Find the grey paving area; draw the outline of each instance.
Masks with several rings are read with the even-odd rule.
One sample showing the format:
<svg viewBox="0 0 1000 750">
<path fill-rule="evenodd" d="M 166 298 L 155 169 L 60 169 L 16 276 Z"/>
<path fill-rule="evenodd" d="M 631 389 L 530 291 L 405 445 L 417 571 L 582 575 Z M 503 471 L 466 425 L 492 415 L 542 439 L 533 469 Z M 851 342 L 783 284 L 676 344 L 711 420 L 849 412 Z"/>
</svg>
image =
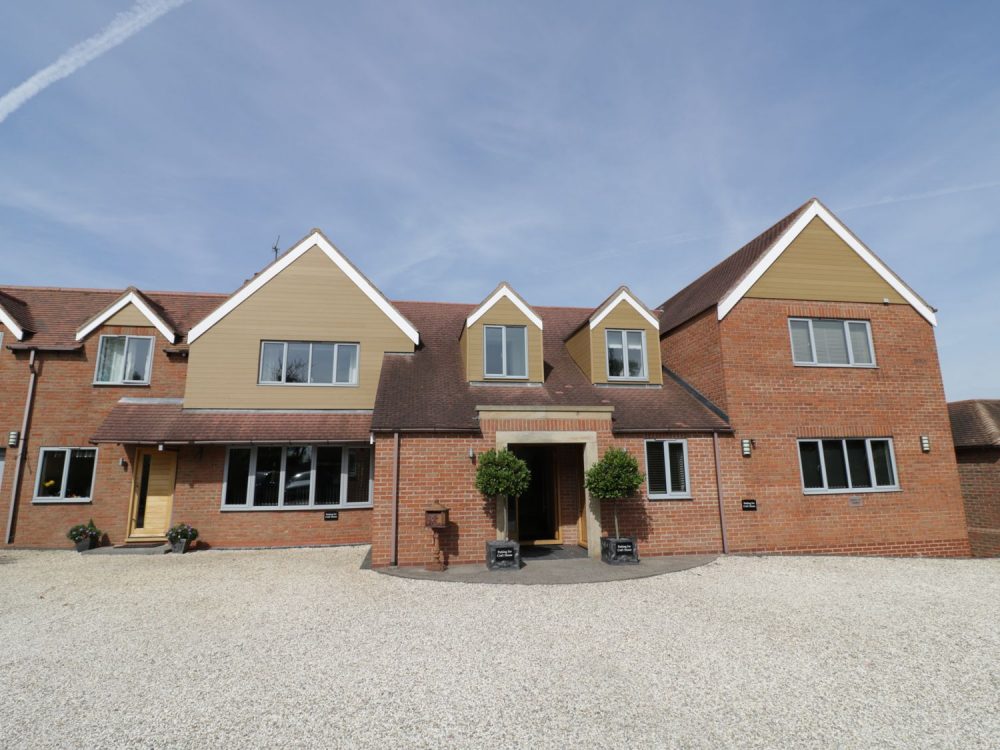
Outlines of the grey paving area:
<svg viewBox="0 0 1000 750">
<path fill-rule="evenodd" d="M 443 572 L 431 572 L 423 568 L 407 567 L 380 569 L 379 573 L 406 578 L 435 581 L 487 584 L 509 584 L 534 585 L 576 584 L 620 581 L 643 578 L 685 570 L 707 564 L 716 559 L 715 555 L 657 557 L 643 558 L 639 564 L 611 565 L 581 555 L 563 556 L 557 555 L 549 557 L 530 557 L 522 562 L 520 570 L 487 570 L 484 564 L 451 566 Z"/>
<path fill-rule="evenodd" d="M 929 560 L 760 557 L 727 558 L 666 576 L 569 586 L 485 586 L 403 579 L 361 569 L 365 548 L 198 552 L 155 556 L 99 556 L 62 552 L 0 552 L 0 746 L 5 748 L 122 747 L 525 748 L 529 747 L 766 748 L 996 748 L 1000 727 L 1000 560 Z"/>
</svg>

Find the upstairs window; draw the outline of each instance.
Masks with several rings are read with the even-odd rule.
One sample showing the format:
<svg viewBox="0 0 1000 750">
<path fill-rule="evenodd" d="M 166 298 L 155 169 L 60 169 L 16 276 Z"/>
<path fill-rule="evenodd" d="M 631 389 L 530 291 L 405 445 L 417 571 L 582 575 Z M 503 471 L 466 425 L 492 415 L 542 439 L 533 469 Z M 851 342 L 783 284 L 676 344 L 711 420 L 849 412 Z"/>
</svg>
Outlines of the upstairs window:
<svg viewBox="0 0 1000 750">
<path fill-rule="evenodd" d="M 525 326 L 484 325 L 484 348 L 485 376 L 489 378 L 527 378 L 527 330 Z"/>
<path fill-rule="evenodd" d="M 41 448 L 35 491 L 34 502 L 90 502 L 95 471 L 97 450 L 92 448 Z"/>
<path fill-rule="evenodd" d="M 263 341 L 261 347 L 259 384 L 306 385 L 357 385 L 358 378 L 359 345 L 355 343 Z"/>
<path fill-rule="evenodd" d="M 95 377 L 95 383 L 104 384 L 144 385 L 149 383 L 153 346 L 153 337 L 121 335 L 123 336 L 101 336 L 100 340 Z"/>
<path fill-rule="evenodd" d="M 609 379 L 636 380 L 647 380 L 647 369 L 645 351 L 645 332 L 641 330 L 616 330 L 608 329 L 606 333 L 607 369 Z"/>
<path fill-rule="evenodd" d="M 660 440 L 650 440 L 645 443 L 646 453 L 647 482 L 648 498 L 655 499 L 690 498 L 687 444 L 685 440 L 666 441 Z"/>
<path fill-rule="evenodd" d="M 889 438 L 858 438 L 846 439 L 800 440 L 798 444 L 803 488 L 804 493 L 870 492 L 899 489 L 892 442 Z"/>
<path fill-rule="evenodd" d="M 853 320 L 790 318 L 789 323 L 793 361 L 797 365 L 860 367 L 875 367 L 875 360 L 869 321 Z"/>
</svg>

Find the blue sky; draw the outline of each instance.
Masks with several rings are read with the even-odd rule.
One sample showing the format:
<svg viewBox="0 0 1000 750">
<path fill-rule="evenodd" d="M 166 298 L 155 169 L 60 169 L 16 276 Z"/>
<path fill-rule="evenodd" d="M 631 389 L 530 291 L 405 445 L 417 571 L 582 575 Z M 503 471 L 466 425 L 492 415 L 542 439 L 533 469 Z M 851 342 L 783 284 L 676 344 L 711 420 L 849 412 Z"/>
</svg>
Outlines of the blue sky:
<svg viewBox="0 0 1000 750">
<path fill-rule="evenodd" d="M 1000 3 L 896 3 L 390 2 L 364 3 L 191 0 L 33 97 L 0 122 L 0 276 L 5 283 L 230 291 L 269 260 L 276 236 L 285 248 L 317 225 L 392 298 L 478 302 L 503 278 L 534 304 L 595 305 L 623 282 L 653 307 L 807 198 L 817 195 L 941 313 L 937 335 L 948 398 L 1000 397 L 1000 45 Z M 0 9 L 0 97 L 131 8 L 129 0 L 33 0 Z"/>
</svg>

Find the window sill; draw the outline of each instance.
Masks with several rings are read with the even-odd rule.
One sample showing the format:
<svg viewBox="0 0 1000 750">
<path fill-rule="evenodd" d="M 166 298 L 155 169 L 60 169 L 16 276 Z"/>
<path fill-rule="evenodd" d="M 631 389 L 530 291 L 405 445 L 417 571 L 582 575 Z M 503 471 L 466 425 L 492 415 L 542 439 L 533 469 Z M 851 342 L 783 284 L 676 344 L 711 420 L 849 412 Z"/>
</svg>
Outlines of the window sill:
<svg viewBox="0 0 1000 750">
<path fill-rule="evenodd" d="M 95 381 L 91 384 L 96 387 L 150 387 L 150 381 L 142 382 L 99 382 Z"/>
<path fill-rule="evenodd" d="M 689 501 L 694 500 L 691 494 L 683 495 L 670 495 L 652 494 L 647 496 L 648 500 L 653 502 L 672 501 L 672 500 Z"/>
<path fill-rule="evenodd" d="M 36 497 L 31 500 L 32 504 L 46 505 L 69 504 L 92 504 L 92 498 L 42 498 Z"/>
<path fill-rule="evenodd" d="M 258 382 L 257 385 L 264 387 L 278 387 L 301 388 L 355 388 L 359 387 L 359 383 L 276 383 Z"/>
<path fill-rule="evenodd" d="M 518 375 L 496 375 L 484 374 L 484 382 L 497 381 L 528 381 L 528 375 L 516 376 Z"/>
<path fill-rule="evenodd" d="M 847 364 L 833 364 L 811 363 L 805 363 L 793 362 L 794 367 L 811 368 L 840 369 L 861 370 L 874 370 L 878 369 L 877 363 L 868 365 L 862 364 L 855 365 Z"/>
<path fill-rule="evenodd" d="M 347 505 L 303 506 L 248 506 L 224 505 L 219 509 L 223 512 L 275 512 L 298 511 L 315 511 L 319 512 L 340 511 L 364 509 L 373 509 L 373 503 L 370 502 L 366 503 L 359 503 Z"/>
<path fill-rule="evenodd" d="M 848 496 L 862 494 L 876 494 L 902 492 L 903 488 L 898 487 L 874 488 L 841 489 L 825 490 L 821 489 L 815 490 L 803 490 L 803 494 L 807 496 L 820 495 L 826 496 L 833 495 L 844 495 Z"/>
</svg>

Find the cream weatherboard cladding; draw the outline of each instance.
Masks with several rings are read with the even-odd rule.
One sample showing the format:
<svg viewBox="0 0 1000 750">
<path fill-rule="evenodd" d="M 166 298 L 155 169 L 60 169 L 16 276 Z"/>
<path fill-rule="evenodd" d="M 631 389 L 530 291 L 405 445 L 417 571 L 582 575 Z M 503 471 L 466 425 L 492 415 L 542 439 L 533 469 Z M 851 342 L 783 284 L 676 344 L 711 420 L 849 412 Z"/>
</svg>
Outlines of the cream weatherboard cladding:
<svg viewBox="0 0 1000 750">
<path fill-rule="evenodd" d="M 502 297 L 479 315 L 472 325 L 463 330 L 461 346 L 465 362 L 468 381 L 482 381 L 491 379 L 485 377 L 484 354 L 484 325 L 494 325 L 525 326 L 527 334 L 527 353 L 528 365 L 526 378 L 501 378 L 506 382 L 544 382 L 544 363 L 542 331 L 525 313 L 508 298 Z"/>
<path fill-rule="evenodd" d="M 102 325 L 113 326 L 148 327 L 153 327 L 149 320 L 135 305 L 129 304 L 114 314 L 102 323 Z"/>
<path fill-rule="evenodd" d="M 191 343 L 185 395 L 185 408 L 336 409 L 372 409 L 385 352 L 414 352 L 414 343 L 318 246 L 312 246 L 202 333 Z M 262 340 L 360 343 L 359 374 L 357 386 L 328 386 L 258 385 L 260 348 Z"/>
<path fill-rule="evenodd" d="M 883 303 L 886 299 L 892 304 L 908 304 L 906 300 L 881 277 L 817 216 L 805 228 L 756 283 L 750 289 L 745 296 L 754 298 Z"/>
</svg>

